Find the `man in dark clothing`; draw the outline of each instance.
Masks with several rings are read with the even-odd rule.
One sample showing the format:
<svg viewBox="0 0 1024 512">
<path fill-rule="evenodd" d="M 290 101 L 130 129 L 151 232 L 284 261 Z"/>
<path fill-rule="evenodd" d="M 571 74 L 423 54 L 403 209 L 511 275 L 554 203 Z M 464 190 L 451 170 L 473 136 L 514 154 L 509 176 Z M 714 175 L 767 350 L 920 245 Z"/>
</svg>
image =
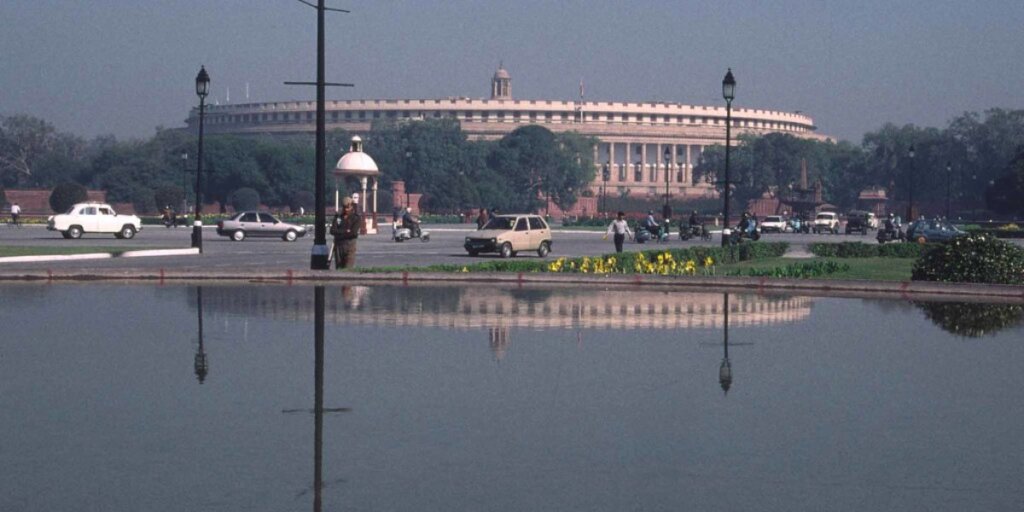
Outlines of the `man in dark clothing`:
<svg viewBox="0 0 1024 512">
<path fill-rule="evenodd" d="M 478 216 L 476 220 L 477 228 L 478 230 L 483 229 L 483 226 L 485 226 L 489 220 L 488 212 L 486 208 L 481 208 Z"/>
<path fill-rule="evenodd" d="M 330 228 L 330 234 L 334 236 L 334 249 L 335 269 L 354 267 L 356 256 L 356 241 L 362 227 L 362 219 L 355 209 L 353 200 L 346 196 L 342 202 L 342 211 L 336 214 Z"/>
</svg>

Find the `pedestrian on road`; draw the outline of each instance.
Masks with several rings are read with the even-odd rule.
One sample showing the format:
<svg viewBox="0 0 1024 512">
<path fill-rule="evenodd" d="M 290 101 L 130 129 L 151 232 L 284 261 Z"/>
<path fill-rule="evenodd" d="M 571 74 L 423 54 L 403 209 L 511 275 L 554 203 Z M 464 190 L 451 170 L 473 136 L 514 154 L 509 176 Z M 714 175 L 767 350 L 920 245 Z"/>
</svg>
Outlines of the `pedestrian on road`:
<svg viewBox="0 0 1024 512">
<path fill-rule="evenodd" d="M 633 234 L 629 228 L 624 212 L 620 211 L 617 214 L 617 218 L 610 224 L 604 238 L 607 239 L 609 235 L 613 235 L 614 244 L 617 253 L 622 253 L 624 240 L 628 235 L 632 240 Z"/>
<path fill-rule="evenodd" d="M 342 212 L 336 213 L 330 229 L 330 234 L 334 236 L 334 257 L 336 269 L 354 267 L 356 258 L 357 240 L 362 224 L 362 219 L 355 210 L 353 198 L 345 197 L 342 201 Z"/>
<path fill-rule="evenodd" d="M 483 229 L 483 226 L 486 225 L 489 220 L 488 212 L 486 208 L 481 208 L 478 216 L 476 220 L 477 229 L 479 230 Z"/>
<path fill-rule="evenodd" d="M 12 225 L 19 225 L 19 219 L 21 211 L 20 207 L 17 203 L 13 203 L 11 207 L 10 212 L 12 220 Z"/>
</svg>

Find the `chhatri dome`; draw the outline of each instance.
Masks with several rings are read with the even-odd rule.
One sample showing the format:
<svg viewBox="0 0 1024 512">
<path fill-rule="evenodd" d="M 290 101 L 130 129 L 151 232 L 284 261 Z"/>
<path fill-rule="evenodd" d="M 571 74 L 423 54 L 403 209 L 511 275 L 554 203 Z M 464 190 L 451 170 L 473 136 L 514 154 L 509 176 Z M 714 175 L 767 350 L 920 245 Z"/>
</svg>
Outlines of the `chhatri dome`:
<svg viewBox="0 0 1024 512">
<path fill-rule="evenodd" d="M 367 154 L 363 152 L 362 145 L 362 139 L 358 136 L 353 136 L 350 151 L 344 154 L 337 163 L 334 172 L 337 175 L 350 176 L 374 176 L 379 174 L 379 170 L 374 160 Z"/>
<path fill-rule="evenodd" d="M 491 99 L 504 100 L 511 100 L 511 78 L 509 73 L 503 66 L 503 64 L 499 64 L 498 70 L 496 71 L 492 80 Z"/>
</svg>

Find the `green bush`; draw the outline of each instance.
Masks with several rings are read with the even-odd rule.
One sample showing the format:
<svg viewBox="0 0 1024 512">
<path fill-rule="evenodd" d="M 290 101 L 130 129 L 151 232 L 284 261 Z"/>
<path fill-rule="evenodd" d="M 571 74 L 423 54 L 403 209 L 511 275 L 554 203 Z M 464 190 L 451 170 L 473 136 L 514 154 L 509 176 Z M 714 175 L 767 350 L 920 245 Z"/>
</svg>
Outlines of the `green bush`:
<svg viewBox="0 0 1024 512">
<path fill-rule="evenodd" d="M 845 271 L 849 270 L 849 265 L 830 260 L 824 261 L 798 262 L 789 264 L 784 267 L 777 267 L 765 269 L 760 269 L 754 268 L 743 270 L 736 270 L 728 275 L 740 276 L 790 278 L 796 278 L 803 279 L 817 277 Z"/>
<path fill-rule="evenodd" d="M 923 248 L 920 244 L 909 243 L 873 244 L 858 242 L 824 243 L 816 243 L 809 244 L 809 251 L 816 256 L 821 257 L 856 258 L 884 257 L 899 258 L 915 258 L 920 256 Z"/>
<path fill-rule="evenodd" d="M 87 193 L 85 187 L 77 183 L 71 182 L 64 182 L 54 187 L 49 198 L 49 204 L 52 210 L 57 213 L 63 213 L 70 209 L 73 205 L 87 200 Z"/>
<path fill-rule="evenodd" d="M 921 255 L 912 267 L 912 280 L 1004 284 L 1024 284 L 1024 249 L 986 235 L 969 235 L 952 240 L 931 248 Z"/>
<path fill-rule="evenodd" d="M 607 219 L 594 217 L 577 218 L 575 219 L 568 217 L 562 219 L 562 226 L 565 227 L 581 226 L 586 227 L 603 227 L 607 226 L 611 223 L 611 219 Z"/>
</svg>

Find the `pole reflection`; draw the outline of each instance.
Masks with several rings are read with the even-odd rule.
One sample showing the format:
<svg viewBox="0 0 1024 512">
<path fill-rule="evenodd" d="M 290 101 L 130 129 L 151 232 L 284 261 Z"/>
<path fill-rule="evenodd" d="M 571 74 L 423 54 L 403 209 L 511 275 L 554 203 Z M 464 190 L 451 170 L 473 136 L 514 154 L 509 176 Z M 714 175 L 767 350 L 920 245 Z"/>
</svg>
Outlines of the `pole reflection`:
<svg viewBox="0 0 1024 512">
<path fill-rule="evenodd" d="M 315 355 L 314 388 L 314 480 L 313 485 L 314 493 L 313 512 L 322 512 L 322 475 L 323 421 L 324 343 L 325 308 L 325 288 L 317 285 L 314 289 L 314 299 L 315 315 L 314 319 Z"/>
<path fill-rule="evenodd" d="M 723 293 L 723 332 L 724 336 L 723 341 L 724 356 L 719 369 L 719 382 L 723 391 L 726 396 L 731 386 L 733 378 L 731 364 L 728 351 L 729 343 L 728 333 L 729 325 L 729 293 Z"/>
<path fill-rule="evenodd" d="M 207 357 L 204 350 L 203 312 L 203 289 L 201 286 L 196 288 L 197 298 L 198 334 L 198 348 L 194 358 L 194 372 L 201 386 L 208 374 L 209 369 Z"/>
</svg>

